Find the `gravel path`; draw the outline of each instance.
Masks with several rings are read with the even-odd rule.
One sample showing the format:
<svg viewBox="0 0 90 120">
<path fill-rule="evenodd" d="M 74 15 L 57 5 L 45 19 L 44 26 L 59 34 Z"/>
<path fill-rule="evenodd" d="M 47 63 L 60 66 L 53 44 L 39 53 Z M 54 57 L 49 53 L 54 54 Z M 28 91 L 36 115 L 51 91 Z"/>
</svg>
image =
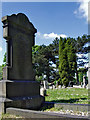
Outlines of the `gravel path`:
<svg viewBox="0 0 90 120">
<path fill-rule="evenodd" d="M 69 110 L 61 110 L 59 111 L 44 111 L 46 112 L 50 112 L 63 114 L 67 114 L 80 116 L 86 116 L 87 117 L 88 116 L 88 112 L 75 111 Z"/>
</svg>

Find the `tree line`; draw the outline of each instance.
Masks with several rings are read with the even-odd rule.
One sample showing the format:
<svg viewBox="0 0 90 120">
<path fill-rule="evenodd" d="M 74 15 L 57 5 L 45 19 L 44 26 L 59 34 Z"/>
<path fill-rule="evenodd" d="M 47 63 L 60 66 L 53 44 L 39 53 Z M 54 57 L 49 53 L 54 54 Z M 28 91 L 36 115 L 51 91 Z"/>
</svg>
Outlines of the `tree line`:
<svg viewBox="0 0 90 120">
<path fill-rule="evenodd" d="M 80 66 L 84 66 L 84 64 L 89 63 L 84 61 L 89 59 L 85 56 L 82 56 L 82 58 L 78 57 L 77 54 L 87 54 L 90 47 L 86 45 L 90 40 L 89 35 L 83 35 L 82 37 L 74 38 L 69 38 L 71 37 L 65 38 L 59 38 L 61 39 L 55 38 L 53 42 L 47 46 L 43 45 L 39 46 L 37 45 L 33 47 L 32 52 L 32 56 L 33 60 L 32 60 L 37 80 L 41 80 L 44 79 L 51 83 L 51 82 L 58 81 L 59 84 L 64 85 L 67 87 L 70 80 L 71 81 L 76 82 L 78 85 L 78 69 Z M 75 77 L 75 72 L 76 74 L 76 80 Z M 81 62 L 80 59 L 83 59 Z"/>
<path fill-rule="evenodd" d="M 84 66 L 87 62 L 84 61 L 85 58 L 85 60 L 89 59 L 85 56 L 82 56 L 82 58 L 78 57 L 77 54 L 87 54 L 89 49 L 90 49 L 90 46 L 86 47 L 88 46 L 86 45 L 90 40 L 90 36 L 88 35 L 83 35 L 82 37 L 74 38 L 69 38 L 71 37 L 65 38 L 61 38 L 61 36 L 59 40 L 59 38 L 55 38 L 53 42 L 47 46 L 45 45 L 36 45 L 32 47 L 32 59 L 33 69 L 35 73 L 36 79 L 36 80 L 40 81 L 45 79 L 46 80 L 50 83 L 57 81 L 58 83 L 67 87 L 69 82 L 69 81 L 73 81 L 77 83 L 78 83 L 78 70 L 77 68 L 81 67 L 79 66 Z M 6 53 L 5 53 L 3 62 L 6 62 Z M 76 80 L 75 78 L 75 72 L 77 76 Z M 4 66 L 5 66 L 5 64 L 1 65 Z M 79 60 L 84 59 L 81 61 Z"/>
</svg>

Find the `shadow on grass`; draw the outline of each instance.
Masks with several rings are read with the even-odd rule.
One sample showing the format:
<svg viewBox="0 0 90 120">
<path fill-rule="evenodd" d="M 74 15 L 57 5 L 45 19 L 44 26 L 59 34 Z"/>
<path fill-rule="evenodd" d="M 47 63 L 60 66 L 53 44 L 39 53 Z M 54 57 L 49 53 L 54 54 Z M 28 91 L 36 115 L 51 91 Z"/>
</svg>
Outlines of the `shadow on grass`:
<svg viewBox="0 0 90 120">
<path fill-rule="evenodd" d="M 53 108 L 55 103 L 74 103 L 79 101 L 79 99 L 83 100 L 87 100 L 87 98 L 75 98 L 76 99 L 63 100 L 65 99 L 61 100 L 63 99 L 58 100 L 46 101 L 43 105 L 40 110 L 44 111 L 44 110 Z"/>
<path fill-rule="evenodd" d="M 77 102 L 81 99 L 82 100 L 87 100 L 87 98 L 75 98 L 75 99 L 63 100 L 65 99 L 61 100 L 63 99 L 57 100 L 53 100 L 49 102 L 61 103 L 73 103 Z"/>
</svg>

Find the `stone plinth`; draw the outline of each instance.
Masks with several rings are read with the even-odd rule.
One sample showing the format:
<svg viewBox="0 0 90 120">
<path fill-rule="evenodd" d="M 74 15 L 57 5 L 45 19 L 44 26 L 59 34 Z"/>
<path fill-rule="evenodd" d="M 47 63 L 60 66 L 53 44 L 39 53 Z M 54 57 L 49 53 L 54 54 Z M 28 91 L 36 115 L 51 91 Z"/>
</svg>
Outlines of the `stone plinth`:
<svg viewBox="0 0 90 120">
<path fill-rule="evenodd" d="M 21 108 L 30 109 L 36 110 L 39 109 L 42 104 L 44 100 L 44 97 L 41 96 L 40 93 L 39 83 L 35 81 L 26 81 L 28 82 L 24 81 L 20 82 L 21 81 L 15 81 L 4 80 L 0 81 L 0 104 L 1 102 L 0 107 L 0 112 L 1 110 L 4 114 L 6 110 L 6 108 L 11 107 Z"/>
</svg>

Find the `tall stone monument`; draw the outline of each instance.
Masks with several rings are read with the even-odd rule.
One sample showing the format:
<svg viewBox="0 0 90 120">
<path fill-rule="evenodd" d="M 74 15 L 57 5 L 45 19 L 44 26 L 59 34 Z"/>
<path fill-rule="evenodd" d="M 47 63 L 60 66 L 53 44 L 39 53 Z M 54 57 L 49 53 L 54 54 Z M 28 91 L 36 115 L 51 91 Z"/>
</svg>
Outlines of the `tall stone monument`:
<svg viewBox="0 0 90 120">
<path fill-rule="evenodd" d="M 3 79 L 5 80 L 0 81 L 0 108 L 2 112 L 5 112 L 6 108 L 9 107 L 23 108 L 30 109 L 38 109 L 44 101 L 44 97 L 40 96 L 40 88 L 39 83 L 35 81 L 35 77 L 32 66 L 32 47 L 34 44 L 35 33 L 37 32 L 33 25 L 24 14 L 20 13 L 16 15 L 14 14 L 10 16 L 6 16 L 2 18 L 3 26 L 3 36 L 6 40 L 7 48 L 7 54 L 6 65 L 8 65 L 4 68 L 3 75 Z"/>
</svg>

